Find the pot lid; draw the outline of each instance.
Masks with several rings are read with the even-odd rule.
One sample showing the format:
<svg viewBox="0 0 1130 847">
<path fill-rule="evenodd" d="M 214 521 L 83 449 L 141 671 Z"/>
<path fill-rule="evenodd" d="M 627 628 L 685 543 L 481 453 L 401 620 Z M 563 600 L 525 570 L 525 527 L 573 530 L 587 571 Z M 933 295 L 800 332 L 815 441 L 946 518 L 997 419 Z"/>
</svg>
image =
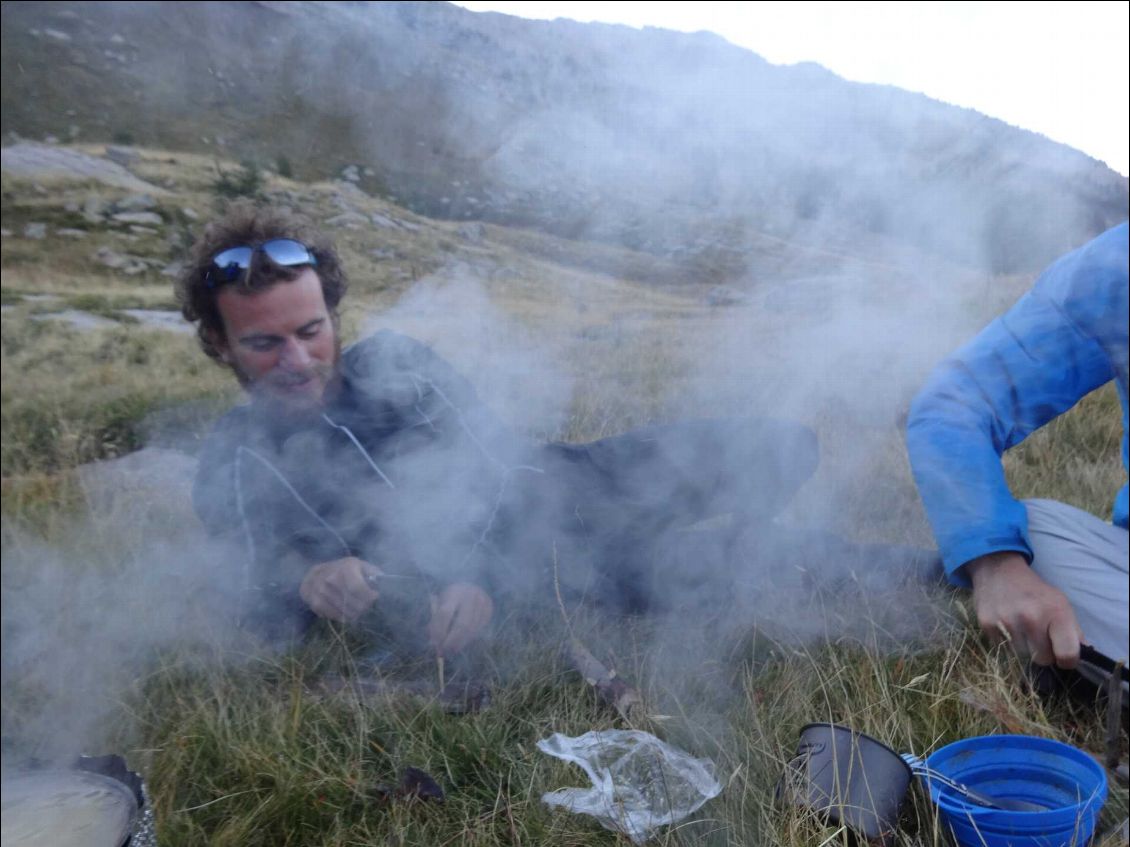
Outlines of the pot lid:
<svg viewBox="0 0 1130 847">
<path fill-rule="evenodd" d="M 119 781 L 103 775 L 79 770 L 52 770 L 4 774 L 0 783 L 0 842 L 9 847 L 120 847 L 128 840 L 138 804 L 131 791 Z"/>
</svg>

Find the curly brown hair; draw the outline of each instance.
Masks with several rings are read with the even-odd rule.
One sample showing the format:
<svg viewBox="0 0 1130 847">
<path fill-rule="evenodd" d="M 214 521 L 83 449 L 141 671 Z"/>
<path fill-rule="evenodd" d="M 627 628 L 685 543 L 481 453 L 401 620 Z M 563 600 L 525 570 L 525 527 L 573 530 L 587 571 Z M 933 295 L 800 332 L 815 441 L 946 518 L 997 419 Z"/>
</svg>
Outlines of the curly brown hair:
<svg viewBox="0 0 1130 847">
<path fill-rule="evenodd" d="M 258 245 L 276 238 L 294 239 L 304 244 L 317 260 L 315 270 L 321 282 L 326 306 L 336 324 L 337 308 L 348 287 L 348 281 L 333 243 L 307 219 L 287 209 L 264 207 L 248 202 L 237 202 L 219 219 L 208 224 L 190 252 L 189 265 L 175 282 L 175 294 L 183 316 L 190 322 L 198 322 L 197 335 L 202 349 L 211 359 L 220 360 L 220 352 L 215 342 L 223 338 L 224 326 L 217 304 L 218 287 L 209 284 L 207 273 L 213 266 L 213 257 L 223 250 L 240 245 Z M 250 269 L 230 284 L 243 293 L 253 293 L 296 278 L 302 269 L 277 265 L 261 252 L 257 251 Z"/>
</svg>

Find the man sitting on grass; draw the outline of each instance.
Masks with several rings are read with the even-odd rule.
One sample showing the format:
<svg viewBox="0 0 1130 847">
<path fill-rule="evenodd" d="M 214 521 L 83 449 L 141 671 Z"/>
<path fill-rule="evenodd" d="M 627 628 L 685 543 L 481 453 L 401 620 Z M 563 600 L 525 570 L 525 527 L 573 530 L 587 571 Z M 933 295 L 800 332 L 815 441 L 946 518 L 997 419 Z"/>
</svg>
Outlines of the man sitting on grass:
<svg viewBox="0 0 1130 847">
<path fill-rule="evenodd" d="M 240 539 L 249 562 L 244 584 L 255 598 L 246 615 L 271 637 L 289 638 L 318 616 L 342 622 L 392 616 L 398 604 L 412 622 L 401 630 L 422 631 L 439 655 L 457 653 L 486 629 L 500 600 L 526 608 L 560 596 L 631 612 L 684 603 L 701 590 L 723 597 L 731 533 L 696 533 L 689 546 L 676 544 L 675 531 L 713 515 L 733 514 L 732 524 L 754 538 L 768 566 L 781 570 L 789 556 L 808 568 L 825 559 L 850 568 L 857 558 L 874 570 L 875 551 L 814 534 L 800 540 L 773 528 L 772 521 L 817 466 L 816 436 L 802 425 L 774 420 L 696 420 L 645 428 L 587 444 L 534 444 L 494 417 L 464 378 L 423 343 L 385 330 L 341 350 L 338 313 L 347 282 L 339 257 L 325 237 L 289 213 L 239 206 L 206 229 L 176 290 L 186 319 L 198 323 L 198 338 L 206 355 L 231 368 L 251 400 L 222 417 L 203 447 L 194 492 L 195 508 L 208 530 Z M 671 581 L 655 576 L 667 549 L 681 546 L 685 552 Z M 906 569 L 905 551 L 891 550 L 888 572 Z"/>
<path fill-rule="evenodd" d="M 943 555 L 945 570 L 954 584 L 971 586 L 979 625 L 992 640 L 1006 639 L 1038 665 L 1074 668 L 1079 663 L 1081 644 L 1088 643 L 1109 658 L 1126 660 L 1128 651 L 1128 490 L 1123 484 L 1113 504 L 1113 525 L 1067 504 L 1048 500 L 1016 501 L 1008 489 L 1000 459 L 1002 453 L 1076 404 L 1085 395 L 1114 379 L 1123 415 L 1122 460 L 1127 464 L 1128 228 L 1124 223 L 1053 263 L 1015 305 L 935 370 L 913 404 L 908 424 L 908 445 L 914 474 Z"/>
</svg>

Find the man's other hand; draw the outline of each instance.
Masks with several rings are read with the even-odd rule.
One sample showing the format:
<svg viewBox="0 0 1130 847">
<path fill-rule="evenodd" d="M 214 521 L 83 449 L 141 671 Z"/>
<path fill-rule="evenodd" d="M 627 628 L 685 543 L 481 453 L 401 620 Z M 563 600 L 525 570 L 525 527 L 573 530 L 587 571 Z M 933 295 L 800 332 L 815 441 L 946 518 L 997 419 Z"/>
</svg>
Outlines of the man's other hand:
<svg viewBox="0 0 1130 847">
<path fill-rule="evenodd" d="M 428 626 L 429 642 L 439 656 L 448 656 L 459 652 L 478 636 L 491 621 L 493 614 L 493 602 L 487 593 L 477 586 L 464 583 L 452 583 L 432 598 L 431 617 Z"/>
<path fill-rule="evenodd" d="M 308 571 L 300 587 L 300 597 L 319 616 L 341 622 L 352 622 L 369 609 L 379 596 L 370 581 L 383 573 L 380 568 L 355 557 L 347 557 L 317 564 Z"/>
<path fill-rule="evenodd" d="M 1056 665 L 1067 670 L 1076 666 L 1084 636 L 1068 599 L 1060 590 L 1050 585 L 1032 570 L 1025 558 L 1018 553 L 1012 551 L 992 554 L 970 561 L 965 567 L 973 585 L 975 609 L 980 627 L 992 641 L 1010 640 L 1017 652 L 1028 656 L 1037 665 Z"/>
</svg>

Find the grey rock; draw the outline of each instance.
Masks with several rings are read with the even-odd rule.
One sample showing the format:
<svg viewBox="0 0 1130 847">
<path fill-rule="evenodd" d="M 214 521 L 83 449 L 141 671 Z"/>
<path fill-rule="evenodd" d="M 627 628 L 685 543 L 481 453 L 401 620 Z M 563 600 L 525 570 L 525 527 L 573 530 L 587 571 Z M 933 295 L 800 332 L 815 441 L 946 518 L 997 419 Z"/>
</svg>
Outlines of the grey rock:
<svg viewBox="0 0 1130 847">
<path fill-rule="evenodd" d="M 43 35 L 44 35 L 54 40 L 59 41 L 64 43 L 72 41 L 72 37 L 68 33 L 58 30 L 47 28 L 43 30 Z"/>
<path fill-rule="evenodd" d="M 112 269 L 119 270 L 128 275 L 135 275 L 148 270 L 149 264 L 140 257 L 117 253 L 107 246 L 101 246 L 94 255 L 95 261 Z"/>
<path fill-rule="evenodd" d="M 346 203 L 350 200 L 357 201 L 370 201 L 371 199 L 357 184 L 346 181 L 340 181 L 335 183 L 335 188 L 337 193 L 332 200 L 342 208 L 347 208 L 341 204 Z"/>
<path fill-rule="evenodd" d="M 91 314 L 87 312 L 76 310 L 65 310 L 58 312 L 43 313 L 30 316 L 33 321 L 57 321 L 67 323 L 78 330 L 89 330 L 119 326 L 118 322 L 111 319 Z"/>
<path fill-rule="evenodd" d="M 91 503 L 105 503 L 122 494 L 152 495 L 164 499 L 174 497 L 182 500 L 186 504 L 190 503 L 191 487 L 196 471 L 196 459 L 178 450 L 158 447 L 147 447 L 118 458 L 81 465 L 77 469 L 78 479 Z"/>
<path fill-rule="evenodd" d="M 190 207 L 182 207 L 181 210 L 182 215 L 187 219 L 193 221 L 197 221 L 199 218 L 199 214 L 195 210 Z"/>
<path fill-rule="evenodd" d="M 25 238 L 40 240 L 45 238 L 47 234 L 47 226 L 45 223 L 31 222 L 24 226 L 23 234 Z"/>
<path fill-rule="evenodd" d="M 22 142 L 0 149 L 0 169 L 16 176 L 29 179 L 47 178 L 80 182 L 94 181 L 140 193 L 165 194 L 164 190 L 136 177 L 123 167 L 102 157 L 91 156 L 79 151 L 26 142 Z"/>
<path fill-rule="evenodd" d="M 469 222 L 461 225 L 458 229 L 459 235 L 466 240 L 474 244 L 479 244 L 484 240 L 485 234 L 485 228 L 481 222 Z"/>
<path fill-rule="evenodd" d="M 355 229 L 368 226 L 370 222 L 366 216 L 356 212 L 344 212 L 344 213 L 334 216 L 326 220 L 326 225 L 345 227 L 343 228 Z"/>
<path fill-rule="evenodd" d="M 78 239 L 82 239 L 87 237 L 88 233 L 84 230 L 72 228 L 61 228 L 55 231 L 57 235 L 69 238 Z"/>
<path fill-rule="evenodd" d="M 116 212 L 133 212 L 154 210 L 157 206 L 157 202 L 149 194 L 132 194 L 114 203 L 114 208 Z M 108 149 L 106 157 L 110 158 Z"/>
<path fill-rule="evenodd" d="M 85 220 L 92 223 L 103 223 L 104 202 L 96 195 L 89 195 L 85 200 L 82 207 L 82 215 Z"/>
<path fill-rule="evenodd" d="M 127 309 L 122 312 L 132 317 L 145 326 L 182 334 L 190 334 L 194 332 L 194 326 L 185 320 L 181 313 L 176 311 L 137 309 Z"/>
<path fill-rule="evenodd" d="M 121 223 L 160 226 L 164 224 L 164 221 L 160 214 L 153 212 L 122 212 L 111 215 L 113 220 Z"/>
<path fill-rule="evenodd" d="M 397 222 L 388 216 L 378 213 L 372 213 L 369 218 L 374 225 L 384 228 L 396 229 L 400 227 Z"/>
<path fill-rule="evenodd" d="M 98 247 L 98 249 L 94 255 L 94 259 L 104 266 L 116 269 L 123 267 L 128 263 L 129 258 L 118 253 L 106 246 Z"/>
</svg>

